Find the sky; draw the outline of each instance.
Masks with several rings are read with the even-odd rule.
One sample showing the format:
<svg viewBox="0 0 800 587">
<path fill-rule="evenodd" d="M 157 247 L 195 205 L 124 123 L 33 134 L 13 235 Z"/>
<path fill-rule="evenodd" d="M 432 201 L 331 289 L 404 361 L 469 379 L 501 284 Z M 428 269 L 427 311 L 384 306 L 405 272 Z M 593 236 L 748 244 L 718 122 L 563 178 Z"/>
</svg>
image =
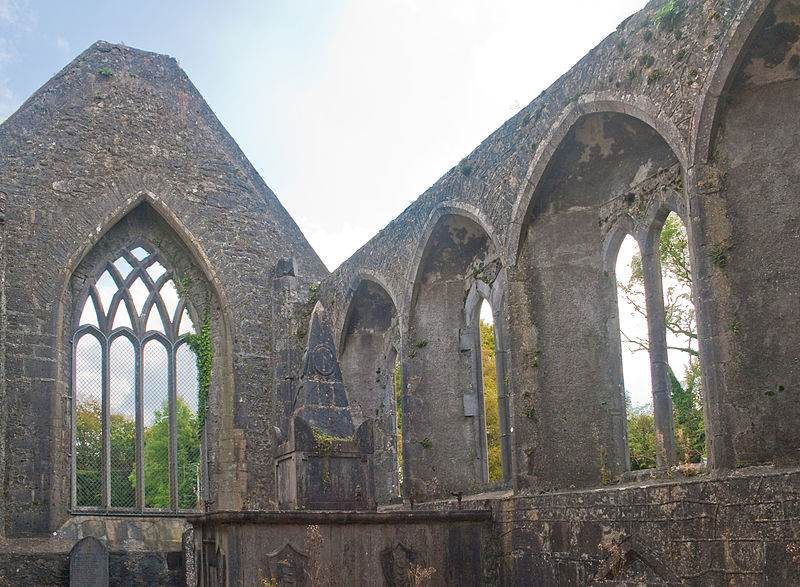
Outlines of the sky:
<svg viewBox="0 0 800 587">
<path fill-rule="evenodd" d="M 550 85 L 631 14 L 644 6 L 644 0 L 538 2 L 534 0 L 307 0 L 213 1 L 141 0 L 137 2 L 0 0 L 0 121 L 10 115 L 39 87 L 98 39 L 174 56 L 241 148 L 296 221 L 327 267 L 332 271 L 512 115 Z"/>
<path fill-rule="evenodd" d="M 0 0 L 0 122 L 14 112 L 32 93 L 98 39 L 174 56 L 228 131 L 295 220 L 329 269 L 333 270 L 510 117 L 548 87 L 631 14 L 644 7 L 646 0 L 564 0 L 557 2 L 510 0 L 243 0 L 215 1 L 141 0 L 137 2 Z M 635 403 L 644 403 L 649 393 L 649 367 L 626 368 L 626 386 L 636 388 Z"/>
</svg>

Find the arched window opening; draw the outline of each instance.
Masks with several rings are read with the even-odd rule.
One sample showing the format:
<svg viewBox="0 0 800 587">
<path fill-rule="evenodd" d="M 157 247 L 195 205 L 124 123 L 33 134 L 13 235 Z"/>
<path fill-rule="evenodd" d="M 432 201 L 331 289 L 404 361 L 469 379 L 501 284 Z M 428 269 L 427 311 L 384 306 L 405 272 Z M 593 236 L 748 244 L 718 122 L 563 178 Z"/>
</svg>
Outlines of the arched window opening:
<svg viewBox="0 0 800 587">
<path fill-rule="evenodd" d="M 395 352 L 394 375 L 394 384 L 396 425 L 397 464 L 398 486 L 398 495 L 403 496 L 403 437 L 402 433 L 403 423 L 402 398 L 402 364 L 398 353 Z"/>
<path fill-rule="evenodd" d="M 616 273 L 623 376 L 627 413 L 627 427 L 631 470 L 655 468 L 656 464 L 655 432 L 650 364 L 647 314 L 640 248 L 636 240 L 629 234 L 622 242 L 617 256 Z"/>
<path fill-rule="evenodd" d="M 340 366 L 347 395 L 354 417 L 354 424 L 358 427 L 366 418 L 372 420 L 375 445 L 373 457 L 376 501 L 380 504 L 391 503 L 400 496 L 400 482 L 398 467 L 400 445 L 397 438 L 397 411 L 400 402 L 395 393 L 398 377 L 396 373 L 399 339 L 397 312 L 392 298 L 383 286 L 371 279 L 362 279 L 354 291 L 344 323 L 340 349 Z"/>
<path fill-rule="evenodd" d="M 678 460 L 685 465 L 699 462 L 706 456 L 705 432 L 696 318 L 693 301 L 692 276 L 689 258 L 688 237 L 686 228 L 678 215 L 673 212 L 668 215 L 661 229 L 659 237 L 659 254 L 664 300 L 666 339 L 669 357 L 670 393 L 672 401 L 676 445 Z"/>
<path fill-rule="evenodd" d="M 626 392 L 630 392 L 628 408 L 628 430 L 632 470 L 673 464 L 677 461 L 685 465 L 700 462 L 705 455 L 705 438 L 699 370 L 699 354 L 686 229 L 679 217 L 672 213 L 667 216 L 661 229 L 648 239 L 644 256 L 634 244 L 621 247 L 617 263 L 621 329 L 623 342 L 623 364 Z M 630 353 L 640 354 L 649 353 L 650 386 L 653 390 L 652 405 L 643 404 L 643 374 L 647 366 L 641 359 L 633 364 Z M 635 387 L 630 384 L 630 373 L 636 379 Z M 657 391 L 660 386 L 662 391 L 660 399 Z M 625 240 L 634 243 L 631 236 Z"/>
<path fill-rule="evenodd" d="M 171 276 L 155 255 L 141 245 L 104 264 L 94 279 L 90 278 L 74 339 L 74 507 L 95 510 L 172 511 L 196 509 L 200 494 L 200 443 L 198 431 L 198 387 L 196 357 L 187 343 L 187 336 L 195 332 L 185 304 Z"/>
<path fill-rule="evenodd" d="M 495 348 L 495 340 L 494 321 L 491 307 L 487 301 L 483 299 L 480 312 L 480 335 L 481 365 L 483 388 L 488 475 L 488 482 L 498 482 L 503 481 L 503 473 L 500 434 L 500 424 L 497 381 L 498 375 Z"/>
</svg>

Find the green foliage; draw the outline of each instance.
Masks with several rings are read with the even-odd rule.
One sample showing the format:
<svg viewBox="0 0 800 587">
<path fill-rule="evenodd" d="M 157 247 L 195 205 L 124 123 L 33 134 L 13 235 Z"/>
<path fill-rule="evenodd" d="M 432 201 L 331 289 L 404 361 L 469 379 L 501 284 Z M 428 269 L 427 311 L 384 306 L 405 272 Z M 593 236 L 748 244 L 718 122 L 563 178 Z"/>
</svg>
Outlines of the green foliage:
<svg viewBox="0 0 800 587">
<path fill-rule="evenodd" d="M 101 499 L 102 473 L 102 439 L 101 408 L 99 403 L 95 401 L 78 402 L 76 410 L 76 502 L 78 506 L 99 506 L 103 503 Z"/>
<path fill-rule="evenodd" d="M 626 72 L 625 76 L 628 81 L 633 81 L 638 75 L 638 73 L 635 67 L 630 67 Z"/>
<path fill-rule="evenodd" d="M 651 85 L 663 77 L 664 73 L 659 69 L 653 69 L 648 75 L 647 80 L 647 84 Z"/>
<path fill-rule="evenodd" d="M 480 321 L 484 397 L 489 475 L 489 482 L 502 481 L 502 462 L 500 440 L 499 411 L 497 393 L 497 377 L 494 330 L 493 325 Z"/>
<path fill-rule="evenodd" d="M 111 473 L 110 477 L 111 507 L 133 507 L 136 503 L 134 489 L 134 485 L 129 482 L 129 475 L 135 466 L 135 422 L 132 418 L 128 418 L 121 414 L 111 414 L 110 419 L 110 449 Z"/>
<path fill-rule="evenodd" d="M 398 357 L 395 362 L 394 371 L 395 396 L 396 404 L 397 437 L 398 455 L 398 465 L 400 473 L 402 476 L 403 456 L 403 446 L 402 429 L 403 423 L 402 400 L 402 367 L 401 362 Z"/>
<path fill-rule="evenodd" d="M 200 333 L 186 335 L 187 343 L 195 355 L 198 374 L 198 413 L 197 418 L 198 434 L 202 429 L 205 423 L 208 401 L 213 359 L 213 349 L 210 337 L 210 312 L 206 306 Z"/>
<path fill-rule="evenodd" d="M 677 447 L 683 463 L 690 463 L 699 462 L 705 454 L 705 432 L 702 407 L 702 394 L 699 367 L 699 361 L 693 357 L 685 371 L 685 387 L 681 385 L 670 368 L 669 372 L 671 384 L 671 394 L 673 406 L 674 425 Z"/>
<path fill-rule="evenodd" d="M 330 435 L 318 428 L 312 428 L 312 432 L 316 447 L 321 452 L 326 454 L 331 452 L 335 443 L 342 442 L 351 442 L 354 440 L 354 436 L 344 437 L 338 437 Z"/>
<path fill-rule="evenodd" d="M 640 67 L 648 68 L 653 65 L 655 60 L 653 56 L 648 54 L 644 54 L 639 57 L 638 62 Z"/>
<path fill-rule="evenodd" d="M 85 401 L 79 403 L 76 409 L 76 502 L 78 506 L 98 507 L 102 506 L 102 469 L 103 451 L 102 428 L 102 410 L 99 401 Z M 110 419 L 111 507 L 132 507 L 136 504 L 133 486 L 128 482 L 129 476 L 135 467 L 135 422 L 121 414 L 111 414 Z"/>
<path fill-rule="evenodd" d="M 314 304 L 318 301 L 319 297 L 319 292 L 320 284 L 316 283 L 309 286 L 309 292 L 307 298 L 307 302 L 310 304 Z"/>
<path fill-rule="evenodd" d="M 114 71 L 112 69 L 106 68 L 101 68 L 98 73 L 103 76 L 108 77 L 112 76 L 114 75 Z"/>
<path fill-rule="evenodd" d="M 182 298 L 186 298 L 189 294 L 190 289 L 191 285 L 191 280 L 188 276 L 183 278 L 180 280 L 173 278 L 172 280 L 179 297 Z"/>
<path fill-rule="evenodd" d="M 166 509 L 170 507 L 169 452 L 169 422 L 168 403 L 165 399 L 160 410 L 155 410 L 153 424 L 144 431 L 144 467 L 145 507 Z M 176 405 L 178 496 L 178 507 L 182 509 L 190 509 L 197 507 L 198 497 L 196 492 L 200 463 L 200 443 L 198 437 L 198 428 L 197 417 L 179 396 Z M 135 483 L 135 470 L 130 475 L 131 486 Z"/>
<path fill-rule="evenodd" d="M 419 442 L 422 447 L 426 448 L 430 447 L 431 443 L 431 441 L 429 437 L 423 437 Z"/>
<path fill-rule="evenodd" d="M 98 401 L 79 403 L 76 413 L 76 432 L 77 506 L 101 507 L 103 443 L 102 438 L 102 410 Z M 153 424 L 144 431 L 144 465 L 146 506 L 154 508 L 170 508 L 169 451 L 169 426 L 168 405 L 166 399 L 160 409 L 155 412 Z M 136 506 L 135 489 L 136 478 L 135 441 L 136 428 L 134 420 L 121 414 L 111 414 L 110 419 L 111 507 L 132 507 Z M 178 504 L 181 509 L 195 508 L 197 504 L 197 476 L 200 465 L 200 445 L 197 433 L 196 417 L 182 399 L 177 399 L 177 440 Z"/>
<path fill-rule="evenodd" d="M 631 470 L 637 470 L 654 468 L 656 464 L 655 433 L 654 418 L 650 406 L 638 409 L 629 409 L 627 418 L 628 438 L 630 453 Z"/>
<path fill-rule="evenodd" d="M 473 166 L 467 162 L 466 159 L 462 159 L 458 165 L 458 168 L 462 175 L 466 177 L 470 176 L 473 170 Z"/>
<path fill-rule="evenodd" d="M 654 17 L 654 23 L 660 30 L 667 31 L 673 30 L 677 25 L 683 12 L 683 9 L 677 1 L 673 0 L 668 2 L 658 11 Z"/>
<path fill-rule="evenodd" d="M 415 347 L 420 348 L 424 348 L 426 345 L 427 347 L 428 342 L 427 340 L 420 340 L 415 343 Z"/>
<path fill-rule="evenodd" d="M 728 259 L 726 253 L 729 246 L 724 242 L 717 242 L 711 247 L 710 254 L 713 264 L 723 271 L 728 265 Z"/>
</svg>

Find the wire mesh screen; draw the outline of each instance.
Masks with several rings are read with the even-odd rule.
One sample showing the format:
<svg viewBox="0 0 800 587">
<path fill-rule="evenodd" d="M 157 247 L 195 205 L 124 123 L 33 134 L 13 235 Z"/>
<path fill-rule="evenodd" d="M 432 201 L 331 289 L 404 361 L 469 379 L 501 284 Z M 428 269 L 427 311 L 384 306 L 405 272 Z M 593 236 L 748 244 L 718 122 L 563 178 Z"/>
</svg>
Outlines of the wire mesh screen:
<svg viewBox="0 0 800 587">
<path fill-rule="evenodd" d="M 169 429 L 168 380 L 168 355 L 165 347 L 158 341 L 152 340 L 145 344 L 143 355 L 143 388 L 142 393 L 144 420 L 144 473 L 145 507 L 162 509 L 170 507 L 169 451 L 170 434 Z"/>
<path fill-rule="evenodd" d="M 114 508 L 135 508 L 135 436 L 136 432 L 135 417 L 135 352 L 132 342 L 123 336 L 114 340 L 110 348 L 109 394 L 110 412 L 110 506 Z"/>
<path fill-rule="evenodd" d="M 75 453 L 76 479 L 76 506 L 102 506 L 102 457 L 103 453 L 102 414 L 102 350 L 100 342 L 92 335 L 84 335 L 77 341 L 75 355 L 76 436 Z"/>
<path fill-rule="evenodd" d="M 200 487 L 200 441 L 198 433 L 197 405 L 198 401 L 198 387 L 196 357 L 186 343 L 177 348 L 176 357 L 177 424 L 177 463 L 178 507 L 182 509 L 194 509 L 199 507 Z"/>
<path fill-rule="evenodd" d="M 89 508 L 181 510 L 197 508 L 200 494 L 200 444 L 198 432 L 198 376 L 195 356 L 181 336 L 195 331 L 176 283 L 180 283 L 161 263 L 157 253 L 152 253 L 141 245 L 121 253 L 97 269 L 98 278 L 90 279 L 75 338 L 75 433 L 76 505 Z M 173 410 L 174 421 L 170 422 L 170 406 Z"/>
</svg>

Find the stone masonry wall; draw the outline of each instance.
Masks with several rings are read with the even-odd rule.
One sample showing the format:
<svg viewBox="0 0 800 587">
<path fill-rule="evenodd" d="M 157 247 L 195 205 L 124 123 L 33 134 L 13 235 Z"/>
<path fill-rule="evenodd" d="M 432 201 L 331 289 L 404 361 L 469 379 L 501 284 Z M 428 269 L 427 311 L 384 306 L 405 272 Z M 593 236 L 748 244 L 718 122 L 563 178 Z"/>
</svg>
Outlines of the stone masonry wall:
<svg viewBox="0 0 800 587">
<path fill-rule="evenodd" d="M 274 387 L 274 311 L 264 293 L 270 291 L 278 258 L 294 258 L 301 290 L 327 273 L 295 224 L 211 112 L 173 59 L 100 42 L 85 52 L 34 95 L 0 127 L 0 138 L 6 154 L 0 165 L 3 182 L 5 287 L 3 364 L 5 368 L 3 408 L 8 453 L 15 456 L 5 462 L 4 501 L 8 534 L 50 532 L 65 520 L 69 508 L 70 380 L 72 318 L 74 309 L 64 300 L 69 276 L 90 248 L 123 216 L 142 202 L 161 215 L 211 284 L 215 357 L 209 418 L 211 499 L 219 505 L 266 504 L 274 493 L 270 435 Z"/>
</svg>

